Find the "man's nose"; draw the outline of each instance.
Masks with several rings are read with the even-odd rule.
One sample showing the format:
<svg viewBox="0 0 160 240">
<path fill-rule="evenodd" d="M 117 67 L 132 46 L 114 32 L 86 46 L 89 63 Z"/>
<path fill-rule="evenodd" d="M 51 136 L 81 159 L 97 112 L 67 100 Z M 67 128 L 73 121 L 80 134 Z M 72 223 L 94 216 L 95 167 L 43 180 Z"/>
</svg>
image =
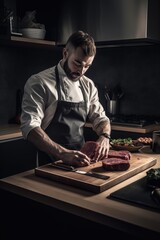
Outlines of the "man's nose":
<svg viewBox="0 0 160 240">
<path fill-rule="evenodd" d="M 85 72 L 85 67 L 84 66 L 80 66 L 79 69 L 79 73 L 82 74 Z"/>
</svg>

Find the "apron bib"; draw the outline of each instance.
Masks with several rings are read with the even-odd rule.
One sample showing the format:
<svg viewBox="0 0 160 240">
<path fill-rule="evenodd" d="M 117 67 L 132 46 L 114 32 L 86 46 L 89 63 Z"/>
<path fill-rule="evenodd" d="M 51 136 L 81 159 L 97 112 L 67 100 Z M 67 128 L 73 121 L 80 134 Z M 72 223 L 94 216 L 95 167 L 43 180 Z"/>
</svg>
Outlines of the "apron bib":
<svg viewBox="0 0 160 240">
<path fill-rule="evenodd" d="M 86 122 L 87 115 L 87 111 L 86 100 L 83 87 L 82 86 L 81 81 L 80 83 L 82 91 L 84 101 L 80 102 L 70 102 L 61 100 L 60 82 L 58 70 L 57 65 L 55 69 L 57 86 L 58 98 L 58 102 L 56 111 L 54 116 L 51 122 L 45 131 L 52 140 L 59 144 L 68 149 L 80 150 L 85 141 L 83 131 L 84 125 Z M 48 155 L 43 152 L 39 151 L 38 153 L 38 157 L 39 165 L 42 165 L 52 161 L 49 157 Z"/>
</svg>

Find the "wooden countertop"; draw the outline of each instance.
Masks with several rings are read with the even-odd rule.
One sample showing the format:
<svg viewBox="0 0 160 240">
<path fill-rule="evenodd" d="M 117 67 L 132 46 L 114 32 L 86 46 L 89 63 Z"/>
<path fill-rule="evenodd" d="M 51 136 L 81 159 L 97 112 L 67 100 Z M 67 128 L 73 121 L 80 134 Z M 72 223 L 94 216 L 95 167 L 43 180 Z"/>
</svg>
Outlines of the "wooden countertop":
<svg viewBox="0 0 160 240">
<path fill-rule="evenodd" d="M 22 137 L 22 134 L 20 129 L 20 125 L 16 124 L 3 124 L 5 125 L 0 125 L 0 140 L 7 140 L 9 139 Z"/>
<path fill-rule="evenodd" d="M 158 124 L 154 124 L 143 127 L 134 127 L 126 126 L 111 124 L 111 129 L 115 131 L 124 131 L 137 133 L 141 133 L 143 134 L 151 132 L 155 130 L 160 130 L 160 125 Z M 93 126 L 89 123 L 88 123 L 84 126 L 88 127 L 92 127 Z"/>
<path fill-rule="evenodd" d="M 6 140 L 14 138 L 22 137 L 22 134 L 20 129 L 20 125 L 16 124 L 3 124 L 5 125 L 0 125 L 0 140 Z M 155 130 L 160 130 L 160 125 L 154 124 L 153 125 L 149 125 L 145 127 L 141 128 L 142 127 L 132 127 L 116 125 L 111 125 L 112 130 L 119 131 L 133 132 L 137 133 L 141 133 L 143 134 L 151 132 Z M 91 128 L 93 126 L 89 123 L 86 123 L 85 127 L 87 127 Z"/>
<path fill-rule="evenodd" d="M 146 176 L 146 170 L 120 183 L 101 193 L 95 194 L 90 192 L 66 185 L 50 180 L 39 177 L 34 175 L 34 170 L 30 170 L 16 175 L 10 176 L 6 178 L 0 180 L 0 188 L 19 195 L 29 199 L 35 200 L 37 202 L 42 203 L 46 206 L 53 207 L 86 219 L 94 221 L 101 224 L 121 230 L 127 232 L 139 234 L 141 233 L 137 231 L 141 228 L 144 235 L 144 231 L 150 231 L 156 233 L 159 237 L 160 231 L 160 212 L 153 211 L 130 204 L 123 203 L 119 201 L 115 201 L 107 198 L 111 193 L 145 176 Z M 153 167 L 160 167 L 160 155 L 154 154 L 157 159 L 157 163 Z M 144 158 L 144 156 L 148 156 L 148 154 L 142 154 Z M 152 154 L 149 155 L 153 156 Z"/>
</svg>

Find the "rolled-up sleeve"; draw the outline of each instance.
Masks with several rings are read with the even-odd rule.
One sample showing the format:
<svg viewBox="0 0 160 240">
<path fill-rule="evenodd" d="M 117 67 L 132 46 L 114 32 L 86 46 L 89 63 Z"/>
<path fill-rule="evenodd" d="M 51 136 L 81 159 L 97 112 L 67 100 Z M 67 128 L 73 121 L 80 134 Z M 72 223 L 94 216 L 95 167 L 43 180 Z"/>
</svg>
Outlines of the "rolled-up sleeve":
<svg viewBox="0 0 160 240">
<path fill-rule="evenodd" d="M 110 124 L 110 120 L 106 115 L 105 111 L 102 105 L 99 100 L 98 91 L 93 81 L 92 81 L 88 79 L 88 81 L 84 81 L 84 85 L 86 93 L 87 100 L 88 116 L 88 121 L 92 123 L 92 127 L 95 132 L 98 132 L 99 125 L 102 123 L 106 123 Z"/>
<path fill-rule="evenodd" d="M 25 84 L 23 97 L 22 104 L 21 124 L 21 130 L 24 137 L 25 138 L 27 138 L 28 133 L 34 128 L 36 127 L 40 127 L 41 125 L 42 120 L 44 116 L 43 109 L 44 111 L 44 102 L 42 98 L 42 95 L 45 95 L 44 90 L 42 85 L 38 84 L 37 85 L 38 79 L 35 77 L 33 76 L 29 79 L 28 80 L 26 84 Z M 39 94 L 36 93 L 38 92 Z"/>
<path fill-rule="evenodd" d="M 50 91 L 50 88 L 53 88 L 53 81 L 52 79 L 52 84 L 44 84 L 44 81 L 45 77 L 43 77 L 43 78 L 38 75 L 32 75 L 28 80 L 25 85 L 24 87 L 24 91 L 22 103 L 21 124 L 21 129 L 23 137 L 26 139 L 30 131 L 34 128 L 38 127 L 42 127 L 42 129 L 45 129 L 49 124 L 55 112 L 57 104 L 56 97 L 57 99 L 56 91 Z M 52 111 L 49 110 L 52 108 Z"/>
</svg>

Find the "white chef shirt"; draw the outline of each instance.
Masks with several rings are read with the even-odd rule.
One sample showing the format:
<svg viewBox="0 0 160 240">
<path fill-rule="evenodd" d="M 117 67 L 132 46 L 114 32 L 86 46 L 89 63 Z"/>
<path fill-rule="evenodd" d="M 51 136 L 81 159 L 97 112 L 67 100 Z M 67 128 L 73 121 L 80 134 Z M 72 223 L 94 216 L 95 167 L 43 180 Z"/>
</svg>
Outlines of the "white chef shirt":
<svg viewBox="0 0 160 240">
<path fill-rule="evenodd" d="M 41 127 L 45 130 L 48 126 L 53 118 L 56 110 L 58 99 L 56 84 L 55 70 L 55 66 L 54 66 L 31 76 L 27 81 L 24 87 L 24 92 L 22 104 L 21 125 L 21 129 L 23 137 L 26 139 L 28 134 L 33 128 L 37 127 Z M 98 92 L 92 80 L 85 76 L 82 76 L 80 80 L 82 83 L 84 89 L 84 93 L 86 97 L 86 103 L 87 109 L 88 119 L 92 124 L 93 129 L 95 132 L 99 123 L 105 121 L 109 122 L 109 118 L 105 114 L 103 107 L 99 101 Z M 60 81 L 60 88 L 62 100 L 73 102 L 77 102 L 84 101 L 79 81 L 74 82 L 68 79 L 59 61 L 58 65 L 58 69 Z"/>
</svg>

